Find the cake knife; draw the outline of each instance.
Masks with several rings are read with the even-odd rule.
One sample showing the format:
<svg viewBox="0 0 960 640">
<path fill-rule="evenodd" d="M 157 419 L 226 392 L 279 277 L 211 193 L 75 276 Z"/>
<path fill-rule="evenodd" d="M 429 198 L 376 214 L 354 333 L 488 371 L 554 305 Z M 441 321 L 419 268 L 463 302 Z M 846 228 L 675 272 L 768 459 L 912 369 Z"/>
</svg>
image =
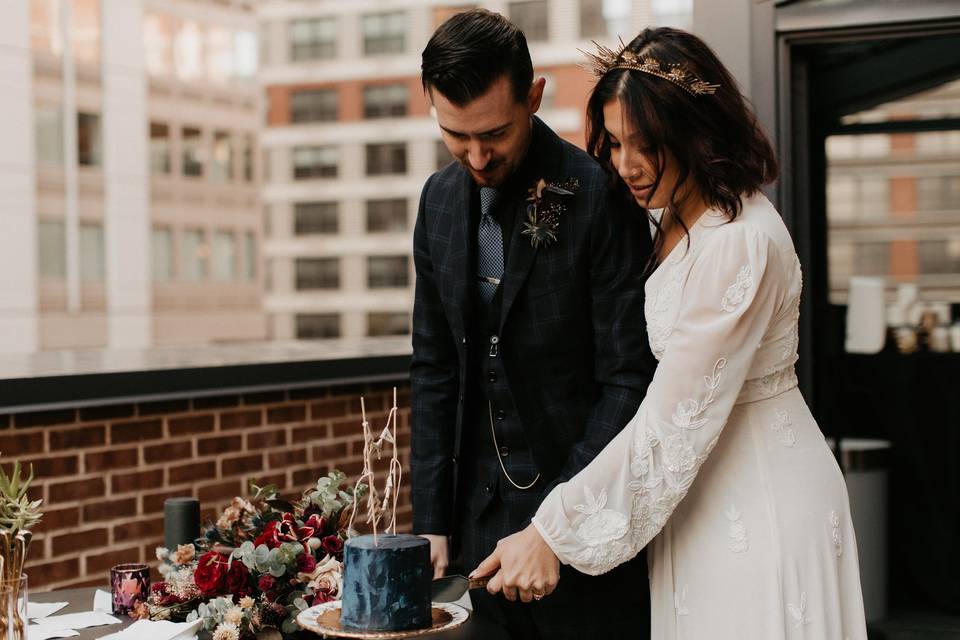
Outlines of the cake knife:
<svg viewBox="0 0 960 640">
<path fill-rule="evenodd" d="M 487 587 L 486 586 L 492 576 L 488 576 L 471 579 L 465 576 L 453 574 L 433 580 L 431 590 L 431 599 L 435 602 L 455 602 L 461 599 L 467 591 L 474 589 Z"/>
</svg>

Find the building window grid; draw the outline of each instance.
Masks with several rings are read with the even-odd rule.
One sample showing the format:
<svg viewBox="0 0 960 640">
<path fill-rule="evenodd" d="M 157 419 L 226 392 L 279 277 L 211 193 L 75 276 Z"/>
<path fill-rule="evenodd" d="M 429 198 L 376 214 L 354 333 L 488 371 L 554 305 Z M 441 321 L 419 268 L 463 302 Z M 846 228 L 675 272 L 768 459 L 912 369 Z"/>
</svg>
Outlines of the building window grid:
<svg viewBox="0 0 960 640">
<path fill-rule="evenodd" d="M 406 116 L 408 112 L 408 87 L 403 84 L 390 84 L 365 87 L 363 91 L 363 117 L 367 119 L 398 117 Z"/>
<path fill-rule="evenodd" d="M 396 288 L 405 288 L 409 286 L 409 256 L 368 256 L 367 260 L 368 280 L 368 289 Z"/>
<path fill-rule="evenodd" d="M 537 42 L 549 40 L 548 0 L 522 0 L 508 3 L 508 14 L 511 21 L 524 32 L 526 39 L 530 42 Z"/>
<path fill-rule="evenodd" d="M 296 319 L 296 334 L 298 339 L 315 339 L 336 338 L 341 336 L 340 317 L 338 314 L 297 314 Z"/>
<path fill-rule="evenodd" d="M 397 53 L 403 53 L 405 49 L 405 39 L 407 28 L 406 14 L 402 12 L 391 12 L 366 15 L 362 19 L 362 27 L 365 55 L 379 55 Z"/>
<path fill-rule="evenodd" d="M 291 97 L 291 121 L 297 123 L 336 121 L 338 116 L 337 95 L 336 89 L 317 89 L 294 91 Z"/>
<path fill-rule="evenodd" d="M 317 202 L 294 203 L 294 234 L 298 236 L 318 234 L 336 234 L 339 230 L 339 204 L 335 201 L 321 201 Z"/>
<path fill-rule="evenodd" d="M 366 206 L 366 228 L 368 233 L 379 233 L 404 232 L 408 230 L 408 200 L 403 198 L 368 200 Z"/>
<path fill-rule="evenodd" d="M 366 172 L 367 176 L 405 174 L 407 170 L 407 144 L 402 143 L 389 143 L 369 144 L 365 146 L 366 164 Z"/>
<path fill-rule="evenodd" d="M 402 312 L 371 312 L 367 314 L 367 334 L 372 337 L 398 335 L 406 335 L 410 334 L 410 318 L 408 313 Z"/>
<path fill-rule="evenodd" d="M 324 178 L 335 178 L 338 174 L 339 151 L 337 147 L 321 145 L 317 146 L 309 146 L 293 147 L 293 170 L 295 179 Z"/>
<path fill-rule="evenodd" d="M 288 33 L 290 49 L 290 57 L 293 62 L 312 60 L 331 59 L 336 57 L 337 25 L 336 19 L 331 17 L 302 20 L 295 20 L 289 23 Z"/>
<path fill-rule="evenodd" d="M 321 258 L 297 258 L 295 262 L 295 290 L 330 289 L 338 289 L 340 285 L 340 263 L 339 258 L 325 257 Z"/>
<path fill-rule="evenodd" d="M 202 177 L 204 172 L 202 132 L 199 128 L 191 127 L 184 127 L 182 130 L 182 172 L 184 176 L 193 177 Z"/>
</svg>

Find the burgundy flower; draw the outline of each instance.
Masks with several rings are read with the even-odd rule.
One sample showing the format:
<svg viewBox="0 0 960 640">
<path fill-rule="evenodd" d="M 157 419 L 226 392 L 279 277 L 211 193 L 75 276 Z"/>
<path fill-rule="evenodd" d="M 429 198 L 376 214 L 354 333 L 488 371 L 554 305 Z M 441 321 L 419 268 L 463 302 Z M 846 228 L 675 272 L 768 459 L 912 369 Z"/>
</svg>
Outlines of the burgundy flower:
<svg viewBox="0 0 960 640">
<path fill-rule="evenodd" d="M 241 597 L 250 593 L 250 573 L 246 566 L 240 560 L 233 560 L 226 575 L 226 585 L 228 593 Z"/>
<path fill-rule="evenodd" d="M 323 538 L 321 542 L 323 551 L 329 555 L 339 559 L 343 550 L 343 542 L 337 535 L 330 535 Z"/>
<path fill-rule="evenodd" d="M 258 583 L 258 589 L 263 592 L 269 591 L 275 586 L 276 582 L 275 578 L 268 574 L 267 574 L 260 577 Z"/>
<path fill-rule="evenodd" d="M 316 560 L 311 553 L 307 552 L 300 555 L 297 560 L 298 567 L 298 571 L 304 573 L 311 573 L 316 567 Z"/>
<path fill-rule="evenodd" d="M 319 604 L 331 601 L 336 599 L 334 595 L 330 590 L 325 588 L 322 588 L 317 590 L 313 598 L 313 604 Z"/>
<path fill-rule="evenodd" d="M 255 546 L 265 545 L 272 549 L 277 547 L 281 544 L 277 540 L 276 533 L 277 521 L 270 521 L 265 527 L 263 531 L 255 540 Z"/>
<path fill-rule="evenodd" d="M 274 537 L 278 546 L 284 542 L 296 542 L 298 539 L 298 530 L 297 523 L 294 517 L 291 513 L 284 513 L 280 521 L 277 521 L 274 531 Z"/>
<path fill-rule="evenodd" d="M 204 595 L 209 596 L 222 592 L 226 585 L 227 563 L 228 558 L 225 554 L 215 551 L 210 551 L 201 557 L 194 573 L 194 582 Z"/>
<path fill-rule="evenodd" d="M 305 544 L 308 539 L 315 536 L 321 536 L 324 530 L 326 524 L 324 519 L 319 514 L 311 514 L 306 520 L 303 526 L 297 530 L 297 534 L 299 541 Z"/>
<path fill-rule="evenodd" d="M 151 585 L 151 592 L 155 594 L 166 595 L 168 586 L 164 580 L 160 582 L 156 582 Z"/>
</svg>

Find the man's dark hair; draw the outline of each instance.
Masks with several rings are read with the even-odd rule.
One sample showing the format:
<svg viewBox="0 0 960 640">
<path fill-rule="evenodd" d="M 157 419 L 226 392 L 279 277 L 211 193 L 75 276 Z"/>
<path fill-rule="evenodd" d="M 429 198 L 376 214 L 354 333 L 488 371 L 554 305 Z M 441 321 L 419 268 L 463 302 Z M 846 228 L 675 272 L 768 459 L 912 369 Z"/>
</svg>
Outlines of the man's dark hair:
<svg viewBox="0 0 960 640">
<path fill-rule="evenodd" d="M 517 102 L 525 101 L 533 81 L 533 68 L 525 37 L 522 31 L 501 15 L 484 9 L 474 9 L 457 14 L 445 21 L 433 34 L 422 54 L 422 81 L 425 92 L 435 88 L 451 103 L 462 106 L 481 96 L 503 75 L 508 75 Z"/>
</svg>

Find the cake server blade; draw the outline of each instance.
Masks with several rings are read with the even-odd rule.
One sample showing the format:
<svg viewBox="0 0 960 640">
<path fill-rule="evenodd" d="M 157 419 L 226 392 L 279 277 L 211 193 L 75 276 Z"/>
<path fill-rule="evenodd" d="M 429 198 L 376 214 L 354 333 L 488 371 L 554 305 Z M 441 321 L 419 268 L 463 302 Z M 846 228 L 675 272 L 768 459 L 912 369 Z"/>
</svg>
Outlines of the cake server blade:
<svg viewBox="0 0 960 640">
<path fill-rule="evenodd" d="M 455 602 L 461 599 L 468 590 L 485 587 L 489 581 L 490 576 L 474 579 L 470 579 L 462 575 L 450 575 L 432 581 L 431 596 L 432 601 L 437 602 Z"/>
</svg>

